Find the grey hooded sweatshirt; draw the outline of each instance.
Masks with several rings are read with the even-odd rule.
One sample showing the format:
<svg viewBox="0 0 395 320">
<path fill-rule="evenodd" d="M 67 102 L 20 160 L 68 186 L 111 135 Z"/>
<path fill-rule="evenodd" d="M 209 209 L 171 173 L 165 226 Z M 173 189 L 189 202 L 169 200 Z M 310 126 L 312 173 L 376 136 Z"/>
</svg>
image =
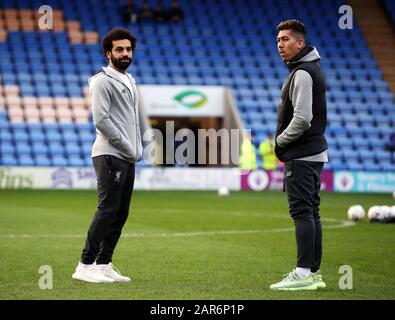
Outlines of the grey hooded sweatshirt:
<svg viewBox="0 0 395 320">
<path fill-rule="evenodd" d="M 132 91 L 124 84 L 119 76 L 106 67 L 101 69 L 98 73 L 89 79 L 89 91 L 91 102 L 94 123 L 96 128 L 96 138 L 92 148 L 92 157 L 103 155 L 112 155 L 124 160 L 134 163 L 138 161 L 142 158 L 142 147 L 141 136 L 138 113 L 138 95 L 135 82 L 131 75 L 127 74 L 131 83 Z"/>
<path fill-rule="evenodd" d="M 290 85 L 289 96 L 294 109 L 293 118 L 288 126 L 277 139 L 277 143 L 280 147 L 284 147 L 288 144 L 298 139 L 305 131 L 309 129 L 311 125 L 310 123 L 313 118 L 312 106 L 313 100 L 313 81 L 309 73 L 303 70 L 297 70 Z M 328 162 L 328 154 L 326 149 L 322 153 L 312 156 L 296 159 L 294 160 L 299 160 L 323 162 Z M 299 60 L 293 62 L 305 62 L 319 60 L 320 58 L 319 54 L 316 48 Z"/>
</svg>

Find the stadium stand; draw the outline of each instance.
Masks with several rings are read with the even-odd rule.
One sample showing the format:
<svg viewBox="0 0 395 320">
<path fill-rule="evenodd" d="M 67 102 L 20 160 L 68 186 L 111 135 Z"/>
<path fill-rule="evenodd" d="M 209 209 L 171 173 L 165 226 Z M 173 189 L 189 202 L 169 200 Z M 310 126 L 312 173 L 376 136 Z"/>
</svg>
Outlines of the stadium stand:
<svg viewBox="0 0 395 320">
<path fill-rule="evenodd" d="M 182 23 L 141 23 L 124 25 L 121 12 L 114 1 L 106 0 L 79 1 L 75 0 L 47 1 L 54 11 L 54 30 L 45 32 L 37 29 L 37 8 L 42 4 L 36 0 L 15 0 L 4 2 L 0 15 L 0 165 L 72 166 L 91 165 L 90 148 L 95 135 L 86 91 L 87 79 L 106 63 L 101 53 L 99 40 L 112 26 L 127 26 L 137 35 L 138 43 L 132 70 L 139 84 L 168 84 L 221 85 L 231 87 L 245 126 L 252 129 L 256 137 L 256 145 L 275 129 L 277 104 L 282 83 L 288 72 L 278 56 L 276 47 L 277 23 L 290 17 L 302 20 L 309 31 L 309 40 L 320 52 L 328 87 L 328 121 L 327 136 L 330 149 L 330 160 L 325 169 L 381 171 L 395 171 L 395 154 L 385 150 L 385 142 L 395 126 L 395 107 L 394 98 L 358 26 L 350 30 L 339 30 L 337 8 L 344 4 L 338 0 L 321 2 L 319 7 L 314 0 L 303 0 L 303 11 L 298 3 L 291 1 L 192 0 L 179 2 L 185 14 Z M 384 1 L 394 16 L 392 1 Z M 149 0 L 152 8 L 157 0 Z M 163 1 L 165 7 L 170 5 L 170 1 Z M 141 6 L 141 1 L 135 1 L 137 7 Z"/>
<path fill-rule="evenodd" d="M 393 26 L 395 31 L 395 4 L 393 1 L 389 0 L 382 0 L 382 3 L 387 13 L 391 20 Z"/>
</svg>

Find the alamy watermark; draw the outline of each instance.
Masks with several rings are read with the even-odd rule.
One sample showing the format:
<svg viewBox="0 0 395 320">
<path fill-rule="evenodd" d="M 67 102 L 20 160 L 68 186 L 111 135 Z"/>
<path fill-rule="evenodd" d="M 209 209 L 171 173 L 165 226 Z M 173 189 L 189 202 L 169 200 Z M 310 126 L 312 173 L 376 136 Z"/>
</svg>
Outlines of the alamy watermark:
<svg viewBox="0 0 395 320">
<path fill-rule="evenodd" d="M 339 7 L 338 12 L 338 13 L 342 15 L 339 19 L 338 24 L 338 25 L 341 30 L 352 29 L 353 29 L 353 10 L 351 6 L 347 5 L 343 5 Z"/>
<path fill-rule="evenodd" d="M 48 30 L 53 29 L 53 11 L 51 6 L 47 5 L 42 5 L 38 10 L 39 13 L 43 13 L 43 15 L 39 18 L 38 23 L 39 28 L 42 30 Z"/>
<path fill-rule="evenodd" d="M 347 265 L 343 265 L 339 267 L 339 269 L 338 273 L 343 275 L 339 278 L 339 280 L 338 285 L 341 290 L 349 289 L 353 289 L 353 270 L 351 266 Z"/>
<path fill-rule="evenodd" d="M 49 265 L 41 265 L 38 270 L 39 274 L 44 274 L 39 278 L 38 285 L 41 290 L 48 290 L 46 289 L 52 290 L 53 288 L 53 270 L 51 266 Z"/>
<path fill-rule="evenodd" d="M 243 140 L 247 137 L 251 137 L 251 130 L 247 129 L 228 129 L 222 128 L 218 130 L 212 129 L 199 129 L 195 132 L 188 128 L 182 128 L 176 131 L 174 121 L 166 121 L 165 132 L 165 138 L 161 130 L 153 128 L 145 130 L 143 137 L 144 146 L 143 158 L 146 163 L 160 165 L 164 164 L 171 165 L 239 165 L 240 153 L 240 146 Z"/>
</svg>

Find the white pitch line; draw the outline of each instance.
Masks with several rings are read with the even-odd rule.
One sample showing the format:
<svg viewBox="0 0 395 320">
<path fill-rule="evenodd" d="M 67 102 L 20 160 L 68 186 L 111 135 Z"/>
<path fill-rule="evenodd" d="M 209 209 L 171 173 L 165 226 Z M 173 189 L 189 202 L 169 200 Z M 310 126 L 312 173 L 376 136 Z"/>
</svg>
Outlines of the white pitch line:
<svg viewBox="0 0 395 320">
<path fill-rule="evenodd" d="M 168 237 L 186 237 L 207 236 L 249 234 L 273 233 L 288 232 L 294 231 L 294 228 L 274 228 L 276 229 L 258 230 L 228 230 L 193 232 L 184 232 L 162 233 L 126 233 L 122 234 L 122 237 L 127 238 L 142 238 L 146 237 L 151 238 L 157 237 L 161 238 Z M 82 238 L 87 235 L 69 234 L 1 234 L 0 238 Z M 347 221 L 341 220 L 339 224 L 326 226 L 321 227 L 324 229 L 329 229 L 344 228 L 353 226 L 355 223 L 351 221 Z M 332 221 L 338 221 L 335 219 L 330 219 Z M 329 218 L 325 219 L 329 220 Z"/>
</svg>

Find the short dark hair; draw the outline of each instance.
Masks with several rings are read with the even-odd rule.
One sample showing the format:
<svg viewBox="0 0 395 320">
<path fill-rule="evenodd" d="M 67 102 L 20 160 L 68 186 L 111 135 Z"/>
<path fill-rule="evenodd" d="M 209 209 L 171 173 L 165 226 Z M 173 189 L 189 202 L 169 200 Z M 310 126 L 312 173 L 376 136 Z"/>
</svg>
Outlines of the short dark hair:
<svg viewBox="0 0 395 320">
<path fill-rule="evenodd" d="M 135 36 L 127 29 L 123 28 L 115 28 L 106 33 L 102 41 L 103 53 L 106 56 L 106 52 L 110 51 L 111 53 L 113 45 L 113 41 L 126 39 L 130 40 L 133 54 L 135 49 L 137 40 Z"/>
<path fill-rule="evenodd" d="M 284 30 L 292 30 L 293 32 L 301 34 L 304 37 L 302 38 L 306 38 L 307 34 L 307 31 L 304 24 L 300 21 L 295 19 L 290 19 L 288 20 L 283 21 L 277 26 L 277 30 L 279 31 Z"/>
</svg>

